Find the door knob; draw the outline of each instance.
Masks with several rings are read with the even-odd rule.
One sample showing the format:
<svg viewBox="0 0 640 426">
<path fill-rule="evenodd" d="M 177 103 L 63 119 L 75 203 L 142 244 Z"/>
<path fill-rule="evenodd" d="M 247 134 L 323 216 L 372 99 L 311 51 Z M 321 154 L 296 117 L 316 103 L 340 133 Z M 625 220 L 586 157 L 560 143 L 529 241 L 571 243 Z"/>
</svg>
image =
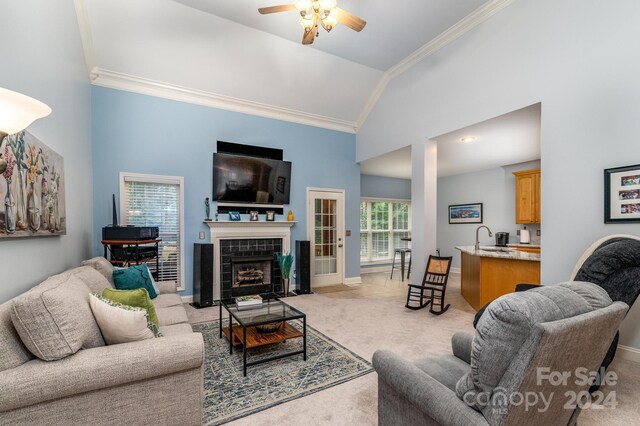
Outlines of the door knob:
<svg viewBox="0 0 640 426">
<path fill-rule="evenodd" d="M 338 244 L 338 247 L 341 248 L 343 247 L 343 244 Z"/>
</svg>

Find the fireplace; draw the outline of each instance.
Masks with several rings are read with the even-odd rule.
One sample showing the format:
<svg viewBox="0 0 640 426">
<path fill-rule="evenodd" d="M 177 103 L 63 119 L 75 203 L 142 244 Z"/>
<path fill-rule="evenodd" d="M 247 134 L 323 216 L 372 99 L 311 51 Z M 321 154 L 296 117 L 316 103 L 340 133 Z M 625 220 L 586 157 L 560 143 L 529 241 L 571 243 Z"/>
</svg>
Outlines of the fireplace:
<svg viewBox="0 0 640 426">
<path fill-rule="evenodd" d="M 243 221 L 221 221 L 205 221 L 211 232 L 211 241 L 214 246 L 214 294 L 225 300 L 238 296 L 255 294 L 267 291 L 281 292 L 282 282 L 279 266 L 276 257 L 276 253 L 291 252 L 291 228 L 296 222 L 270 221 L 259 221 L 255 222 Z M 272 258 L 269 281 L 265 277 L 268 268 L 260 267 L 264 282 L 269 282 L 268 285 L 246 282 L 246 285 L 238 285 L 234 287 L 234 274 L 232 258 L 251 257 Z"/>
<path fill-rule="evenodd" d="M 247 239 L 220 240 L 221 287 L 223 300 L 239 296 L 281 291 L 281 278 L 279 266 L 276 260 L 276 254 L 282 251 L 282 239 L 268 238 L 260 239 L 253 238 Z"/>
<path fill-rule="evenodd" d="M 270 289 L 272 282 L 272 272 L 275 255 L 267 256 L 231 256 L 232 272 L 232 288 L 252 286 L 264 286 Z"/>
</svg>

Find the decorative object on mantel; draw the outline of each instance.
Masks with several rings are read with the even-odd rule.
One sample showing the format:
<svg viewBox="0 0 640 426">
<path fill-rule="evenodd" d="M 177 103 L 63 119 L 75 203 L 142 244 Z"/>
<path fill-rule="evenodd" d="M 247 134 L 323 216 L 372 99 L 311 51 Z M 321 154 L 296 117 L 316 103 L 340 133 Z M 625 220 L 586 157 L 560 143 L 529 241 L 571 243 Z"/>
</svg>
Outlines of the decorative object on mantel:
<svg viewBox="0 0 640 426">
<path fill-rule="evenodd" d="M 266 214 L 266 221 L 275 221 L 275 211 L 267 211 Z"/>
<path fill-rule="evenodd" d="M 206 197 L 204 202 L 205 206 L 206 220 L 210 220 L 210 206 L 209 197 Z M 217 217 L 217 214 L 216 215 Z"/>
<path fill-rule="evenodd" d="M 250 211 L 250 221 L 258 221 L 259 219 L 258 215 L 258 211 Z"/>
<path fill-rule="evenodd" d="M 289 293 L 289 282 L 290 272 L 293 262 L 293 256 L 289 253 L 283 252 L 285 253 L 278 253 L 277 255 L 278 263 L 280 268 L 281 274 L 283 281 L 283 292 L 285 297 L 287 297 Z"/>
<path fill-rule="evenodd" d="M 63 157 L 52 150 L 28 132 L 21 131 L 5 137 L 0 146 L 0 151 L 4 154 L 6 165 L 2 173 L 7 186 L 0 185 L 0 200 L 4 201 L 3 221 L 0 227 L 0 238 L 13 238 L 36 237 L 66 234 L 66 225 L 64 165 Z"/>
<path fill-rule="evenodd" d="M 219 214 L 217 210 L 216 209 L 215 218 L 216 223 L 219 219 L 218 218 L 218 216 Z"/>
<path fill-rule="evenodd" d="M 604 204 L 605 208 L 604 217 L 604 223 L 623 223 L 640 222 L 640 165 L 636 165 L 605 169 L 604 172 Z"/>
<path fill-rule="evenodd" d="M 289 222 L 293 222 L 294 220 L 294 215 L 292 211 L 293 210 L 289 210 L 288 212 L 287 219 Z"/>
<path fill-rule="evenodd" d="M 241 220 L 240 213 L 236 211 L 230 211 L 229 214 L 229 220 L 232 221 L 239 221 Z"/>
</svg>

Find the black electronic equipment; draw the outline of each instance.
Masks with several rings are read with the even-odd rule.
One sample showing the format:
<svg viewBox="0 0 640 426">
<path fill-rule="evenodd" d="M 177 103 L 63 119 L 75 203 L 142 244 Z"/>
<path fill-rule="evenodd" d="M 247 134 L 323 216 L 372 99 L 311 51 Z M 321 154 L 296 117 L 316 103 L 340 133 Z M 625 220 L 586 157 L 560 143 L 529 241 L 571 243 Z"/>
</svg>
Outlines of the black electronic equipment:
<svg viewBox="0 0 640 426">
<path fill-rule="evenodd" d="M 146 240 L 157 239 L 159 236 L 159 227 L 149 227 L 145 226 L 141 227 L 137 226 L 107 226 L 102 228 L 102 240 L 122 240 L 126 241 L 141 240 Z"/>
<path fill-rule="evenodd" d="M 145 259 L 156 258 L 158 250 L 155 246 L 126 246 L 112 245 L 110 251 L 112 260 L 123 261 L 136 261 L 140 259 Z"/>
<path fill-rule="evenodd" d="M 214 294 L 213 296 L 214 278 L 214 245 L 207 243 L 195 243 L 194 247 L 193 286 L 193 301 L 192 305 L 197 308 L 201 308 L 213 306 Z"/>
<path fill-rule="evenodd" d="M 219 153 L 213 153 L 213 190 L 212 199 L 221 203 L 232 203 L 242 205 L 249 205 L 253 204 L 281 206 L 290 202 L 291 169 L 291 162 L 265 158 Z"/>
<path fill-rule="evenodd" d="M 308 294 L 312 293 L 311 288 L 311 260 L 310 241 L 306 240 L 295 240 L 295 265 L 298 287 L 296 291 L 299 294 Z"/>
</svg>

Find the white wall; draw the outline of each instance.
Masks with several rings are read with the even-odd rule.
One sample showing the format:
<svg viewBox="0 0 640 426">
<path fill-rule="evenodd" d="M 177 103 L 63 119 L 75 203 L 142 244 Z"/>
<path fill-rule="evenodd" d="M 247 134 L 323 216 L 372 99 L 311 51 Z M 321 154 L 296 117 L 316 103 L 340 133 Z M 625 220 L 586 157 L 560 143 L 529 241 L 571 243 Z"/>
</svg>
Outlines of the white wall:
<svg viewBox="0 0 640 426">
<path fill-rule="evenodd" d="M 6 301 L 36 284 L 46 277 L 78 264 L 84 257 L 88 256 L 92 234 L 91 186 L 92 182 L 90 136 L 90 91 L 73 1 L 27 0 L 0 0 L 2 23 L 0 27 L 0 61 L 2 69 L 0 73 L 0 86 L 32 96 L 48 104 L 53 110 L 51 115 L 35 123 L 27 129 L 44 143 L 63 156 L 65 164 L 67 229 L 67 236 L 16 240 L 0 240 L 0 302 Z"/>
<path fill-rule="evenodd" d="M 448 205 L 462 204 L 479 202 L 483 203 L 483 224 L 489 227 L 493 233 L 500 232 L 509 232 L 511 244 L 519 242 L 519 238 L 516 234 L 517 229 L 523 229 L 523 225 L 516 225 L 515 220 L 515 177 L 512 173 L 516 171 L 540 168 L 540 161 L 535 161 L 491 169 L 483 171 L 439 178 L 437 191 L 438 199 L 437 245 L 443 256 L 453 256 L 452 267 L 460 267 L 460 252 L 455 250 L 455 246 L 475 244 L 475 231 L 479 224 L 448 224 Z M 489 237 L 486 230 L 481 230 L 479 234 L 481 245 L 495 245 L 495 237 Z M 531 242 L 537 244 L 540 240 L 535 231 L 540 229 L 540 225 L 528 225 L 527 229 L 531 230 Z"/>
<path fill-rule="evenodd" d="M 640 27 L 637 23 L 640 12 L 640 2 L 633 0 L 596 1 L 592 0 L 519 0 L 437 53 L 390 82 L 357 138 L 357 160 L 361 161 L 402 147 L 421 143 L 425 140 L 538 102 L 542 104 L 541 136 L 542 180 L 542 222 L 544 226 L 542 245 L 542 282 L 549 284 L 568 279 L 574 264 L 584 249 L 600 237 L 614 233 L 640 234 L 640 225 L 604 225 L 603 220 L 603 168 L 640 163 L 640 145 L 637 141 L 640 133 Z M 622 343 L 640 349 L 640 302 L 626 318 L 622 331 Z M 420 206 L 414 203 L 414 217 L 421 214 Z"/>
</svg>

